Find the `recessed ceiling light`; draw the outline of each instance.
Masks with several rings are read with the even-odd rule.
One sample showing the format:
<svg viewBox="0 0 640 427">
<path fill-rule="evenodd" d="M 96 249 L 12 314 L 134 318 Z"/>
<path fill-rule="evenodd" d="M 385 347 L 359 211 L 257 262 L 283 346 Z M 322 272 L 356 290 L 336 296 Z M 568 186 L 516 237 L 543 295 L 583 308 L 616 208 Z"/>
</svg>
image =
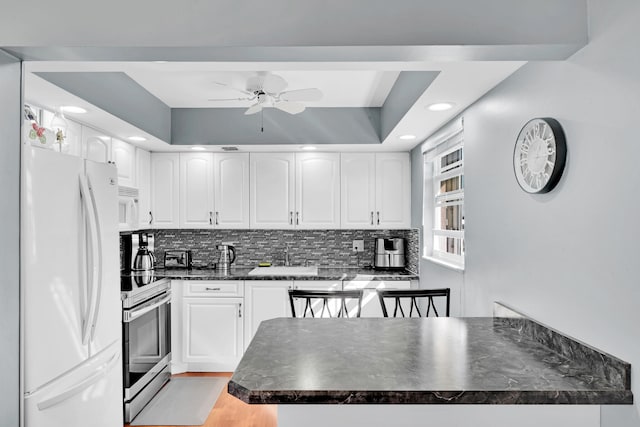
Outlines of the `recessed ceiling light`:
<svg viewBox="0 0 640 427">
<path fill-rule="evenodd" d="M 449 102 L 443 102 L 439 103 L 436 103 L 428 105 L 427 108 L 432 111 L 443 111 L 448 110 L 452 108 L 454 104 Z"/>
<path fill-rule="evenodd" d="M 200 146 L 193 146 L 192 145 L 191 150 L 198 151 L 204 151 L 205 149 L 204 147 Z"/>
<path fill-rule="evenodd" d="M 312 150 L 316 150 L 316 147 L 314 146 L 310 146 L 306 145 L 308 146 L 301 146 L 302 150 L 307 150 L 311 151 Z"/>
<path fill-rule="evenodd" d="M 168 61 L 164 60 L 156 60 L 158 61 L 153 61 L 153 63 L 160 64 L 168 63 Z"/>
<path fill-rule="evenodd" d="M 75 106 L 62 106 L 61 108 L 63 112 L 67 113 L 78 114 L 83 114 L 87 113 L 87 110 L 81 107 Z"/>
<path fill-rule="evenodd" d="M 138 136 L 132 136 L 127 138 L 131 141 L 138 142 L 142 142 L 147 140 L 146 138 Z"/>
<path fill-rule="evenodd" d="M 102 136 L 98 136 L 98 138 L 104 141 L 109 141 L 111 138 L 108 136 L 104 136 L 104 135 Z"/>
<path fill-rule="evenodd" d="M 416 138 L 416 136 L 412 134 L 407 134 L 399 136 L 399 139 L 404 140 L 412 140 Z"/>
</svg>

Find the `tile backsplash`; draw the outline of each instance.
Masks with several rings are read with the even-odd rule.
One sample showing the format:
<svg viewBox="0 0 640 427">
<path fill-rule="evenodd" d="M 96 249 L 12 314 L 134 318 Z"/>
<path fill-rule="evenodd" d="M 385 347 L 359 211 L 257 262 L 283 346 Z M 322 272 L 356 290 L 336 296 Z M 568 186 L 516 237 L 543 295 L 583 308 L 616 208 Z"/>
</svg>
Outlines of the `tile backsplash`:
<svg viewBox="0 0 640 427">
<path fill-rule="evenodd" d="M 193 266 L 205 266 L 218 260 L 218 253 L 216 246 L 224 242 L 232 242 L 236 249 L 237 257 L 235 265 L 239 267 L 255 267 L 260 262 L 270 262 L 275 265 L 283 265 L 285 248 L 289 248 L 291 265 L 304 265 L 307 261 L 310 265 L 348 267 L 365 267 L 373 264 L 374 246 L 374 238 L 402 237 L 406 239 L 406 268 L 418 274 L 419 258 L 419 234 L 417 229 L 393 230 L 244 230 L 170 229 L 168 230 L 149 230 L 155 234 L 155 253 L 160 265 L 164 259 L 164 251 L 169 250 L 193 250 Z M 352 251 L 352 240 L 364 239 L 364 252 L 357 254 Z"/>
</svg>

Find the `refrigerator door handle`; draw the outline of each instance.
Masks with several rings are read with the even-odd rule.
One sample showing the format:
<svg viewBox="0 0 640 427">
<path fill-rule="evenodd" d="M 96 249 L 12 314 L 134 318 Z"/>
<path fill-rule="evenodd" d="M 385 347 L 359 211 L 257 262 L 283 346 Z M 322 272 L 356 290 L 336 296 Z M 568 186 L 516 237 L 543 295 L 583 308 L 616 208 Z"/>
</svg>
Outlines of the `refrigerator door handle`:
<svg viewBox="0 0 640 427">
<path fill-rule="evenodd" d="M 95 212 L 93 208 L 91 198 L 88 181 L 85 176 L 80 175 L 79 179 L 80 183 L 80 189 L 82 202 L 84 209 L 85 216 L 89 230 L 89 239 L 91 243 L 91 258 L 87 258 L 87 270 L 92 275 L 86 286 L 86 292 L 88 304 L 87 309 L 82 322 L 82 343 L 86 345 L 88 343 L 91 333 L 91 323 L 94 316 L 95 305 L 94 301 L 96 296 L 95 283 L 98 277 L 98 266 L 95 261 L 96 255 L 98 251 L 98 245 L 96 239 L 96 227 Z"/>
<path fill-rule="evenodd" d="M 104 363 L 95 369 L 92 374 L 65 389 L 61 392 L 38 402 L 36 406 L 40 410 L 44 410 L 59 404 L 85 389 L 98 381 L 108 373 L 118 362 L 120 358 L 120 350 L 116 347 L 110 358 Z"/>
<path fill-rule="evenodd" d="M 95 328 L 99 314 L 102 295 L 103 269 L 103 261 L 102 250 L 103 246 L 102 241 L 102 230 L 99 211 L 90 178 L 88 175 L 89 190 L 91 198 L 91 203 L 94 212 L 96 241 L 98 250 L 96 256 L 98 263 L 98 272 L 96 280 L 94 280 L 95 288 L 94 286 L 95 295 L 94 302 L 95 300 L 93 315 L 91 319 L 89 340 L 92 341 L 95 334 Z"/>
</svg>

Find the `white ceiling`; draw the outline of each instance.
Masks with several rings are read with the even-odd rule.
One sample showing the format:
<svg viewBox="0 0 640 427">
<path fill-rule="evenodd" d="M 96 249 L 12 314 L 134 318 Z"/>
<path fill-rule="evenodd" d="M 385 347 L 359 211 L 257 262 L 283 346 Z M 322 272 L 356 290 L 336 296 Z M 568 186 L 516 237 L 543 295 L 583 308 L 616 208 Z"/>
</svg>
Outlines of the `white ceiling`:
<svg viewBox="0 0 640 427">
<path fill-rule="evenodd" d="M 248 107 L 251 103 L 246 101 L 212 102 L 208 98 L 235 98 L 242 94 L 216 83 L 224 83 L 245 90 L 247 78 L 262 71 L 270 71 L 283 77 L 288 83 L 287 91 L 312 87 L 322 90 L 324 97 L 320 102 L 308 103 L 308 107 L 381 107 L 400 71 L 441 71 L 438 76 L 380 146 L 362 145 L 332 145 L 321 149 L 335 151 L 403 151 L 410 150 L 523 65 L 523 61 L 467 61 L 445 62 L 258 62 L 58 62 L 25 62 L 25 100 L 53 110 L 60 105 L 74 104 L 87 108 L 90 113 L 73 117 L 123 140 L 135 133 L 144 135 L 141 131 L 78 98 L 30 73 L 44 71 L 122 71 L 171 108 L 213 108 Z M 171 146 L 150 135 L 145 135 L 150 142 L 138 145 L 157 151 L 185 150 L 185 146 Z M 240 146 L 243 151 L 267 151 L 294 150 L 299 147 L 285 146 Z M 432 112 L 425 108 L 429 103 L 454 102 L 454 109 L 442 112 Z M 404 141 L 397 138 L 404 134 L 416 134 L 416 140 Z M 220 150 L 215 145 L 211 150 Z"/>
<path fill-rule="evenodd" d="M 251 89 L 247 84 L 250 78 L 256 76 L 257 72 L 240 70 L 232 71 L 216 71 L 197 69 L 189 70 L 158 69 L 131 69 L 126 71 L 130 77 L 171 108 L 217 108 L 248 107 L 253 102 L 245 101 L 222 101 L 212 102 L 207 99 L 221 99 L 245 97 L 242 93 L 234 89 L 246 90 Z M 311 107 L 381 107 L 399 74 L 399 71 L 351 70 L 321 70 L 305 71 L 275 70 L 271 73 L 281 76 L 288 84 L 287 91 L 310 88 L 320 89 L 323 93 L 323 98 L 319 101 L 305 104 Z"/>
</svg>

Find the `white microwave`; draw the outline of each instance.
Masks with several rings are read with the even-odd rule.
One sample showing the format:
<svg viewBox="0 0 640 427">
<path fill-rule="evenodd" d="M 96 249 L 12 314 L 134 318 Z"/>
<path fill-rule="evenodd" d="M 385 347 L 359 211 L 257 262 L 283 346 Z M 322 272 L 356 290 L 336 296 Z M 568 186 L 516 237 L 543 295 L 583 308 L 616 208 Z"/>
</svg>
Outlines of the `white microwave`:
<svg viewBox="0 0 640 427">
<path fill-rule="evenodd" d="M 130 231 L 138 229 L 138 196 L 139 192 L 137 188 L 123 186 L 119 186 L 118 189 L 119 198 L 118 211 L 118 215 L 119 231 Z"/>
</svg>

